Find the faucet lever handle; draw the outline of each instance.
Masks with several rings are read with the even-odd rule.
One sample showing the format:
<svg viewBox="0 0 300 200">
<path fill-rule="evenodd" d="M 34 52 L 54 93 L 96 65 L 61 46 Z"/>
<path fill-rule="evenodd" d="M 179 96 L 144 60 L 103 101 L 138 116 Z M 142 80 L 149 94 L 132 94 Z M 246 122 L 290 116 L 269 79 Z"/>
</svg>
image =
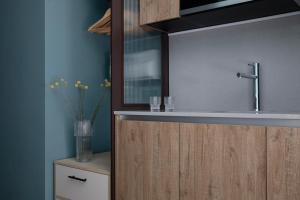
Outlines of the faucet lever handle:
<svg viewBox="0 0 300 200">
<path fill-rule="evenodd" d="M 252 62 L 254 63 L 249 63 L 248 66 L 254 67 L 260 65 L 260 63 L 258 62 Z"/>
</svg>

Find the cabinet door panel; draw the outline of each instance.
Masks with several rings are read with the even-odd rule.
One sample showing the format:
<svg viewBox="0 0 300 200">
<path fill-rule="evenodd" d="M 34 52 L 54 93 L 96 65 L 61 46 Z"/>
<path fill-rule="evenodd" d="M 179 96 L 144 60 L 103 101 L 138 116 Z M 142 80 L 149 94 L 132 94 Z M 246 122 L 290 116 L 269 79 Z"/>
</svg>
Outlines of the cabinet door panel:
<svg viewBox="0 0 300 200">
<path fill-rule="evenodd" d="M 179 14 L 180 10 L 180 1 L 178 0 L 140 0 L 140 24 L 142 25 L 151 23 L 158 22 L 175 18 L 177 18 L 181 15 Z"/>
<path fill-rule="evenodd" d="M 149 122 L 117 120 L 116 145 L 116 199 L 121 200 L 179 200 L 179 123 L 173 123 Z"/>
<path fill-rule="evenodd" d="M 264 127 L 244 126 L 217 125 L 180 124 L 180 200 L 261 200 L 266 200 L 266 132 Z"/>
<path fill-rule="evenodd" d="M 150 96 L 161 96 L 162 86 L 162 47 L 161 33 L 150 29 L 146 29 L 139 26 L 139 0 L 124 0 L 124 46 L 123 57 L 124 61 L 123 70 L 123 104 L 128 105 L 134 105 L 134 106 L 143 104 L 148 105 Z"/>
<path fill-rule="evenodd" d="M 268 200 L 300 200 L 300 128 L 290 128 L 268 127 L 267 131 L 268 141 L 268 179 Z"/>
</svg>

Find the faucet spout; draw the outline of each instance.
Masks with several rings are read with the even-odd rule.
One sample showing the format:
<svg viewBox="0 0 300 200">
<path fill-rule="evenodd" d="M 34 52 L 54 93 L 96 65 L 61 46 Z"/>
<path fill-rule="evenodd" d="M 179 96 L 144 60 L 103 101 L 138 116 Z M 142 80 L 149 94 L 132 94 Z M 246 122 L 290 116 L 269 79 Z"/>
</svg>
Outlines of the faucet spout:
<svg viewBox="0 0 300 200">
<path fill-rule="evenodd" d="M 259 87 L 260 81 L 260 74 L 259 72 L 260 64 L 256 62 L 257 63 L 249 64 L 253 69 L 253 73 L 249 75 L 244 73 L 237 73 L 237 77 L 240 78 L 244 78 L 253 80 L 254 84 L 253 85 L 254 87 L 253 92 L 254 106 L 254 110 L 257 112 L 261 111 L 260 104 L 260 85 Z"/>
<path fill-rule="evenodd" d="M 237 73 L 237 77 L 240 78 L 254 79 L 259 78 L 255 75 L 248 75 L 244 73 Z"/>
</svg>

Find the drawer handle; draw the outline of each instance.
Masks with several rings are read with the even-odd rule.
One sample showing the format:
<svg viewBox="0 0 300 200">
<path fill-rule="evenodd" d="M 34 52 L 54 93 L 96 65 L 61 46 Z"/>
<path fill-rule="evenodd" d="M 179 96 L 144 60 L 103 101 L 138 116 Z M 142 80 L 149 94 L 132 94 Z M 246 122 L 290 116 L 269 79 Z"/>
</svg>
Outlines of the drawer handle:
<svg viewBox="0 0 300 200">
<path fill-rule="evenodd" d="M 75 176 L 68 176 L 68 178 L 79 181 L 84 182 L 88 181 L 87 180 L 86 178 L 84 179 L 79 178 Z"/>
</svg>

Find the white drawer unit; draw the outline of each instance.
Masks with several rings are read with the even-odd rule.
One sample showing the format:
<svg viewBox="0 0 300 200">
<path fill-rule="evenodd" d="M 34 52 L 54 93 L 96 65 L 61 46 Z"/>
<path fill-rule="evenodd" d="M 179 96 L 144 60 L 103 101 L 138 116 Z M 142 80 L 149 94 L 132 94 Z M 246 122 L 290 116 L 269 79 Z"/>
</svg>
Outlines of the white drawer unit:
<svg viewBox="0 0 300 200">
<path fill-rule="evenodd" d="M 55 161 L 55 194 L 56 200 L 110 200 L 110 159 L 107 158 L 111 156 L 107 153 L 105 154 L 99 154 L 95 156 L 94 160 L 88 163 L 79 163 L 74 160 L 76 159 L 70 159 Z"/>
</svg>

